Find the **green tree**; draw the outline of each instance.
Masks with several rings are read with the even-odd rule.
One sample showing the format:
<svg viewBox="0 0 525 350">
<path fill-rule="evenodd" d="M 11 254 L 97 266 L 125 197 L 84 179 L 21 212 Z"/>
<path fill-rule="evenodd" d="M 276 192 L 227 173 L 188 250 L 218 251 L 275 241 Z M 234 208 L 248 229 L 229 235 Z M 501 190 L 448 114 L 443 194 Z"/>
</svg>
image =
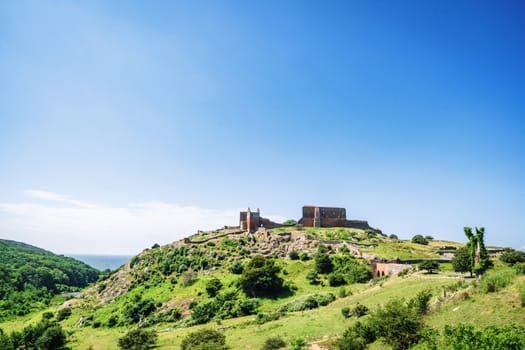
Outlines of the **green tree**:
<svg viewBox="0 0 525 350">
<path fill-rule="evenodd" d="M 118 345 L 120 349 L 125 350 L 147 350 L 153 347 L 156 343 L 157 339 L 157 335 L 155 332 L 142 329 L 138 328 L 130 331 L 124 336 L 118 340 Z"/>
<path fill-rule="evenodd" d="M 453 258 L 451 261 L 452 264 L 455 272 L 459 272 L 464 273 L 468 272 L 472 273 L 471 259 L 470 258 L 468 247 L 462 247 L 457 249 Z"/>
<path fill-rule="evenodd" d="M 289 219 L 285 221 L 284 220 L 283 225 L 289 226 L 293 226 L 297 224 L 297 221 L 293 219 Z"/>
<path fill-rule="evenodd" d="M 428 245 L 429 242 L 428 241 L 426 238 L 419 234 L 413 236 L 412 241 L 411 239 L 412 243 L 414 243 L 424 245 Z"/>
<path fill-rule="evenodd" d="M 280 337 L 271 337 L 266 339 L 261 349 L 264 350 L 277 350 L 286 347 L 286 342 Z"/>
<path fill-rule="evenodd" d="M 259 255 L 253 257 L 248 263 L 243 272 L 240 279 L 240 285 L 244 292 L 252 297 L 264 295 L 273 295 L 277 294 L 283 290 L 283 279 L 278 276 L 281 269 L 275 263 L 274 259 L 265 258 L 264 256 Z"/>
<path fill-rule="evenodd" d="M 224 335 L 218 331 L 210 329 L 203 329 L 198 331 L 190 333 L 182 340 L 181 345 L 181 350 L 227 350 L 228 348 L 226 345 L 226 339 Z"/>
<path fill-rule="evenodd" d="M 402 300 L 395 299 L 386 303 L 384 307 L 379 309 L 371 315 L 369 322 L 374 330 L 374 333 L 386 343 L 390 345 L 395 350 L 403 350 L 407 349 L 418 341 L 424 324 L 422 318 L 415 309 L 404 303 Z"/>
<path fill-rule="evenodd" d="M 422 262 L 418 265 L 419 269 L 427 270 L 429 274 L 432 274 L 434 270 L 439 270 L 439 264 L 437 261 L 431 260 L 427 260 Z"/>
<path fill-rule="evenodd" d="M 333 264 L 327 252 L 325 247 L 323 245 L 319 245 L 318 250 L 314 258 L 315 266 L 316 271 L 321 274 L 327 274 L 332 272 L 333 268 Z"/>
<path fill-rule="evenodd" d="M 468 239 L 467 246 L 469 254 L 471 266 L 471 272 L 478 276 L 484 272 L 490 266 L 490 262 L 489 258 L 488 253 L 485 247 L 484 240 L 485 229 L 482 227 L 478 229 L 477 227 L 475 228 L 476 234 L 472 234 L 472 228 L 468 227 L 464 227 L 464 232 Z"/>
<path fill-rule="evenodd" d="M 525 252 L 520 251 L 510 248 L 505 248 L 503 252 L 500 257 L 500 260 L 505 263 L 511 266 L 515 265 L 517 263 L 524 263 L 525 261 Z"/>
</svg>

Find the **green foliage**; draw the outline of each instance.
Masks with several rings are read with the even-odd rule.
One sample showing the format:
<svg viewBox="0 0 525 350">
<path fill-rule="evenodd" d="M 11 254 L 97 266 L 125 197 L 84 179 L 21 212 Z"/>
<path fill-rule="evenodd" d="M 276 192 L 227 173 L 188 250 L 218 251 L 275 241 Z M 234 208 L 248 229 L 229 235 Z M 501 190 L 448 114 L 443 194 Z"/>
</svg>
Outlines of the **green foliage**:
<svg viewBox="0 0 525 350">
<path fill-rule="evenodd" d="M 61 308 L 57 313 L 57 317 L 56 318 L 59 322 L 63 320 L 68 318 L 72 313 L 72 312 L 71 308 L 67 307 L 63 307 L 65 308 Z"/>
<path fill-rule="evenodd" d="M 290 226 L 295 226 L 297 223 L 297 221 L 293 219 L 289 219 L 285 221 L 284 220 L 283 225 Z"/>
<path fill-rule="evenodd" d="M 290 251 L 288 255 L 291 260 L 299 260 L 299 252 L 295 251 L 297 250 L 294 250 Z"/>
<path fill-rule="evenodd" d="M 333 271 L 333 265 L 329 255 L 326 253 L 324 249 L 320 245 L 318 251 L 314 257 L 316 271 L 320 274 L 327 274 Z"/>
<path fill-rule="evenodd" d="M 424 245 L 428 245 L 429 242 L 428 241 L 426 238 L 419 234 L 413 236 L 412 241 L 411 239 L 412 243 L 414 243 Z"/>
<path fill-rule="evenodd" d="M 123 318 L 123 324 L 133 324 L 142 321 L 147 318 L 150 314 L 154 312 L 156 308 L 153 300 L 149 299 L 142 299 L 140 295 L 136 295 L 132 300 L 128 302 L 125 306 L 122 314 Z"/>
<path fill-rule="evenodd" d="M 469 254 L 470 259 L 471 273 L 475 273 L 478 276 L 488 269 L 490 262 L 487 250 L 486 250 L 484 242 L 484 235 L 485 231 L 483 227 L 479 228 L 475 227 L 476 233 L 474 236 L 470 227 L 464 227 L 464 231 L 467 238 L 468 238 L 467 247 Z"/>
<path fill-rule="evenodd" d="M 431 260 L 427 260 L 422 262 L 418 265 L 419 269 L 426 270 L 427 270 L 428 273 L 432 274 L 434 270 L 439 270 L 439 264 L 437 261 Z"/>
<path fill-rule="evenodd" d="M 504 288 L 512 282 L 516 275 L 516 270 L 511 268 L 508 268 L 495 271 L 489 271 L 482 277 L 479 288 L 481 292 L 486 293 L 496 292 Z"/>
<path fill-rule="evenodd" d="M 307 343 L 303 338 L 299 337 L 298 337 L 291 340 L 290 345 L 290 350 L 301 350 L 305 348 L 308 344 Z"/>
<path fill-rule="evenodd" d="M 281 316 L 281 314 L 276 312 L 262 312 L 257 314 L 256 321 L 259 324 L 264 324 L 264 323 L 276 320 Z"/>
<path fill-rule="evenodd" d="M 341 314 L 346 318 L 350 318 L 351 316 L 351 311 L 350 307 L 346 306 L 341 309 Z"/>
<path fill-rule="evenodd" d="M 205 288 L 208 295 L 208 296 L 213 297 L 215 297 L 220 289 L 222 288 L 222 284 L 220 280 L 217 278 L 212 278 L 206 282 L 206 284 Z"/>
<path fill-rule="evenodd" d="M 247 295 L 254 296 L 275 295 L 283 291 L 283 279 L 278 276 L 281 269 L 275 264 L 275 260 L 266 258 L 263 256 L 259 255 L 253 257 L 248 263 L 243 272 L 240 279 L 240 286 Z"/>
<path fill-rule="evenodd" d="M 218 295 L 215 299 L 194 306 L 191 311 L 191 319 L 189 322 L 190 325 L 203 324 L 208 322 L 213 319 L 224 319 L 255 314 L 259 305 L 259 300 L 254 298 L 248 299 L 241 297 L 235 292 L 227 292 Z"/>
<path fill-rule="evenodd" d="M 242 274 L 244 268 L 241 262 L 237 261 L 230 266 L 230 272 L 234 274 Z"/>
<path fill-rule="evenodd" d="M 456 250 L 455 253 L 454 257 L 451 262 L 452 262 L 453 268 L 455 272 L 460 272 L 462 273 L 471 272 L 472 270 L 471 260 L 469 252 L 468 247 L 461 247 Z"/>
<path fill-rule="evenodd" d="M 424 290 L 420 292 L 414 297 L 414 298 L 409 301 L 408 305 L 415 310 L 418 314 L 423 315 L 427 313 L 429 308 L 429 302 L 432 296 L 432 292 L 429 290 Z"/>
<path fill-rule="evenodd" d="M 517 263 L 525 263 L 525 252 L 520 251 L 512 249 L 513 248 L 505 248 L 499 259 L 503 262 L 511 266 L 515 265 Z"/>
<path fill-rule="evenodd" d="M 391 234 L 389 237 L 389 238 L 394 240 L 398 240 L 398 236 L 394 234 Z"/>
<path fill-rule="evenodd" d="M 0 329 L 0 349 L 5 350 L 20 350 L 24 349 L 47 350 L 66 350 L 67 339 L 65 333 L 58 322 L 43 318 L 39 323 L 24 327 L 21 332 L 12 332 L 9 336 Z"/>
<path fill-rule="evenodd" d="M 349 328 L 344 332 L 342 337 L 336 341 L 336 345 L 338 349 L 343 350 L 362 350 L 366 349 L 368 345 L 376 340 L 375 330 L 370 326 L 369 322 L 363 322 L 357 321 L 353 326 Z"/>
<path fill-rule="evenodd" d="M 332 302 L 336 299 L 334 293 L 329 293 L 323 292 L 311 295 L 305 296 L 294 300 L 282 306 L 279 310 L 281 312 L 292 312 L 301 311 L 318 308 L 320 306 L 325 306 Z"/>
<path fill-rule="evenodd" d="M 262 350 L 275 350 L 280 349 L 286 347 L 286 342 L 280 337 L 271 337 L 266 339 L 261 349 Z"/>
<path fill-rule="evenodd" d="M 87 265 L 72 258 L 62 256 L 22 243 L 6 240 L 0 240 L 0 320 L 16 316 L 20 316 L 42 308 L 50 301 L 53 296 L 62 292 L 74 291 L 98 280 L 98 271 Z"/>
<path fill-rule="evenodd" d="M 224 335 L 218 331 L 210 329 L 204 329 L 188 334 L 182 341 L 181 346 L 181 350 L 227 350 L 228 348 L 226 345 L 226 339 Z"/>
<path fill-rule="evenodd" d="M 309 282 L 310 284 L 315 285 L 319 284 L 320 282 L 319 276 L 316 270 L 312 270 L 307 273 L 306 278 Z"/>
<path fill-rule="evenodd" d="M 118 341 L 118 345 L 120 349 L 125 350 L 147 350 L 151 348 L 156 344 L 157 340 L 157 334 L 153 331 L 144 330 L 139 328 L 129 331 L 125 336 L 121 337 Z"/>
<path fill-rule="evenodd" d="M 510 350 L 520 350 L 525 348 L 525 328 L 522 326 L 511 325 L 503 327 L 497 327 L 493 326 L 482 329 L 476 329 L 472 324 L 460 324 L 456 325 L 446 325 L 442 332 L 434 331 L 427 331 L 424 335 L 417 349 L 440 350 L 472 350 L 476 349 L 489 350 L 497 350 L 501 349 Z"/>
<path fill-rule="evenodd" d="M 372 314 L 369 321 L 376 335 L 395 350 L 402 350 L 407 349 L 418 341 L 423 327 L 423 320 L 416 310 L 398 299 L 394 299 L 387 302 L 385 306 Z"/>
</svg>

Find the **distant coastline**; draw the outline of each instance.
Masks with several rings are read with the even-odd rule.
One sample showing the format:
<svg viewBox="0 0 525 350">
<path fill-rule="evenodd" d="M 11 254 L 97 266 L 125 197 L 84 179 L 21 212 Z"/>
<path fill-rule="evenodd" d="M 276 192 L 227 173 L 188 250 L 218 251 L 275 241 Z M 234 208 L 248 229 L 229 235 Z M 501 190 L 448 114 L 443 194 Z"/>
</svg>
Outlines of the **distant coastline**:
<svg viewBox="0 0 525 350">
<path fill-rule="evenodd" d="M 107 269 L 114 270 L 118 268 L 127 262 L 133 256 L 129 255 L 93 255 L 83 254 L 85 255 L 70 254 L 69 256 L 81 261 L 99 270 L 103 270 Z"/>
</svg>

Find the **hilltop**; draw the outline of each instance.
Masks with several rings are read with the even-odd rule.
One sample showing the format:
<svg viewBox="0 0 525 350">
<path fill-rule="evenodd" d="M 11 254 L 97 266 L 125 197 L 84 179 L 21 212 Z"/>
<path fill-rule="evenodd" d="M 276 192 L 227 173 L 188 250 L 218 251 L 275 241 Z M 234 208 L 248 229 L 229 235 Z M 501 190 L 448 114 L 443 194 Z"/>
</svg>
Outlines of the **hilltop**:
<svg viewBox="0 0 525 350">
<path fill-rule="evenodd" d="M 401 298 L 408 300 L 422 293 L 430 293 L 429 308 L 431 312 L 424 318 L 427 324 L 440 328 L 450 319 L 460 322 L 476 322 L 477 326 L 502 325 L 512 322 L 523 325 L 522 310 L 517 294 L 524 282 L 524 276 L 515 276 L 495 294 L 483 292 L 478 280 L 454 271 L 450 261 L 456 251 L 465 245 L 456 242 L 442 241 L 427 236 L 427 245 L 401 240 L 393 235 L 388 236 L 377 229 L 362 229 L 347 227 L 305 227 L 299 224 L 271 228 L 261 227 L 254 231 L 228 227 L 207 232 L 201 231 L 184 239 L 162 246 L 156 244 L 140 253 L 119 269 L 101 277 L 100 281 L 83 291 L 81 296 L 51 307 L 50 311 L 70 310 L 70 316 L 60 323 L 72 333 L 72 349 L 99 349 L 116 348 L 117 340 L 128 330 L 139 327 L 156 331 L 159 337 L 158 349 L 171 349 L 178 346 L 184 337 L 196 330 L 204 328 L 218 330 L 226 335 L 227 343 L 234 349 L 259 349 L 267 338 L 277 335 L 289 343 L 300 337 L 313 348 L 336 348 L 334 343 L 357 319 L 345 317 L 341 310 L 363 305 L 370 310 L 376 310 L 389 301 Z M 246 280 L 255 273 L 262 273 L 269 287 L 258 292 L 246 286 Z M 429 260 L 439 262 L 440 272 L 429 274 L 417 269 L 418 263 Z M 494 273 L 512 274 L 514 270 L 499 262 L 494 254 Z M 24 323 L 16 319 L 0 327 L 7 329 L 20 329 Z M 385 347 L 376 341 L 372 347 L 380 349 Z M 480 312 L 490 316 L 477 321 Z M 501 249 L 493 249 L 493 253 L 500 253 Z"/>
</svg>

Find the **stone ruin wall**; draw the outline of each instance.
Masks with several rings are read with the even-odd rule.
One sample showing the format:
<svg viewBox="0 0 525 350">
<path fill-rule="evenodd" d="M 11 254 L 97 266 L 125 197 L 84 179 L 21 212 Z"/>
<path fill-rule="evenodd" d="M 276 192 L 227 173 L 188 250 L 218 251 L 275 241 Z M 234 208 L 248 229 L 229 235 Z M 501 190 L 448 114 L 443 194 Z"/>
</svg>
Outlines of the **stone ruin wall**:
<svg viewBox="0 0 525 350">
<path fill-rule="evenodd" d="M 320 218 L 320 227 L 345 227 L 347 222 L 346 217 L 346 209 L 344 208 L 317 207 L 314 206 L 303 206 L 303 214 L 302 218 L 299 222 L 305 227 L 314 227 L 315 216 L 316 208 L 319 212 Z"/>
<path fill-rule="evenodd" d="M 390 275 L 394 276 L 405 270 L 413 268 L 408 264 L 403 264 L 383 262 L 372 261 L 370 262 L 371 266 L 372 274 L 373 278 L 386 276 Z"/>
</svg>

